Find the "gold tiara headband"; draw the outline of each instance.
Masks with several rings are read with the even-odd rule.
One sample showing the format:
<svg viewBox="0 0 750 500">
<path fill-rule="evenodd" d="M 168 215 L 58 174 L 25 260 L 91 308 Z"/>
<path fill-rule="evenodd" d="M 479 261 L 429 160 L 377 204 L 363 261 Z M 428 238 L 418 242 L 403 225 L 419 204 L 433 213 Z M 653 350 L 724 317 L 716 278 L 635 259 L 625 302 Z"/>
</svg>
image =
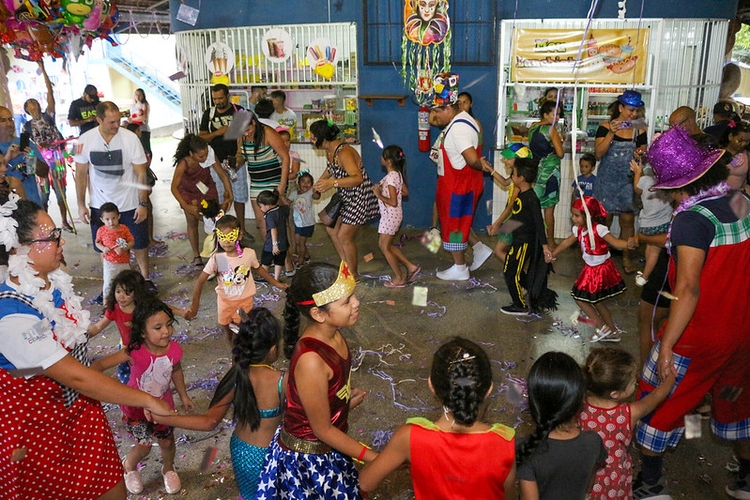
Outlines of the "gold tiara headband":
<svg viewBox="0 0 750 500">
<path fill-rule="evenodd" d="M 328 304 L 348 295 L 354 291 L 356 285 L 356 281 L 346 262 L 342 260 L 336 281 L 328 288 L 312 295 L 312 301 L 304 301 L 296 303 L 301 306 L 312 305 L 313 303 L 318 307 Z"/>
</svg>

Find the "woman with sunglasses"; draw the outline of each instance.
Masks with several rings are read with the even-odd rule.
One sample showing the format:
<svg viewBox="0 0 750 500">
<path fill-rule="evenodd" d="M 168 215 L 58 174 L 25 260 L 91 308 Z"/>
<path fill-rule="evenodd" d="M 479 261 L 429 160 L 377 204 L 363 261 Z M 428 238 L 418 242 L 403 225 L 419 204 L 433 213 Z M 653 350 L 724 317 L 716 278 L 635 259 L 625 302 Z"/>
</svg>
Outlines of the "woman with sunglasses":
<svg viewBox="0 0 750 500">
<path fill-rule="evenodd" d="M 35 203 L 22 200 L 12 192 L 0 207 L 0 261 L 8 263 L 8 272 L 0 286 L 0 396 L 3 402 L 0 417 L 0 454 L 6 458 L 0 465 L 0 488 L 3 498 L 35 498 L 126 499 L 122 467 L 106 416 L 99 401 L 142 407 L 149 414 L 165 415 L 170 412 L 166 403 L 146 393 L 121 384 L 113 378 L 89 368 L 87 349 L 89 313 L 81 307 L 81 297 L 75 294 L 68 274 L 59 269 L 63 256 L 62 230 L 55 227 L 51 217 Z"/>
</svg>

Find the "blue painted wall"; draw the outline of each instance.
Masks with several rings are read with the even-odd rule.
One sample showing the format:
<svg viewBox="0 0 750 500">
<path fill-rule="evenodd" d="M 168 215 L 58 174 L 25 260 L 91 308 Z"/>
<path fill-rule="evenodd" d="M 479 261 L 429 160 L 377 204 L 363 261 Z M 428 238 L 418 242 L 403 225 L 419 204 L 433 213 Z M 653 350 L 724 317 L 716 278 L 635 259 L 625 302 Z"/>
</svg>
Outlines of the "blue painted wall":
<svg viewBox="0 0 750 500">
<path fill-rule="evenodd" d="M 170 0 L 173 31 L 227 27 L 336 22 L 355 22 L 359 26 L 360 94 L 409 94 L 399 74 L 392 66 L 363 66 L 363 9 L 361 0 L 202 0 L 197 23 L 192 27 L 175 19 L 181 0 Z M 417 150 L 417 106 L 409 101 L 405 107 L 399 107 L 395 101 L 377 100 L 372 107 L 360 102 L 360 119 L 363 160 L 370 176 L 377 181 L 383 176 L 380 165 L 380 149 L 371 142 L 371 128 L 376 128 L 385 144 L 395 143 L 403 147 L 407 158 L 407 179 L 412 195 L 404 203 L 404 225 L 412 227 L 425 228 L 430 226 L 436 181 L 435 167 L 426 154 Z M 637 19 L 643 6 L 643 18 L 735 18 L 738 0 L 627 0 L 627 19 Z M 460 75 L 461 86 L 477 81 L 468 91 L 474 96 L 474 114 L 484 126 L 485 144 L 493 145 L 497 134 L 494 129 L 498 83 L 496 66 L 453 66 L 452 70 Z M 498 22 L 503 19 L 563 18 L 567 19 L 586 18 L 590 4 L 583 0 L 481 0 L 496 5 Z M 491 180 L 486 178 L 484 195 L 481 200 L 474 227 L 481 232 L 491 221 L 491 214 L 484 209 L 492 194 Z M 595 18 L 617 18 L 618 0 L 598 0 Z M 454 51 L 460 50 L 462 44 L 473 41 L 454 39 Z M 197 8 L 199 0 L 185 0 L 185 4 Z M 439 131 L 432 129 L 432 140 Z"/>
</svg>

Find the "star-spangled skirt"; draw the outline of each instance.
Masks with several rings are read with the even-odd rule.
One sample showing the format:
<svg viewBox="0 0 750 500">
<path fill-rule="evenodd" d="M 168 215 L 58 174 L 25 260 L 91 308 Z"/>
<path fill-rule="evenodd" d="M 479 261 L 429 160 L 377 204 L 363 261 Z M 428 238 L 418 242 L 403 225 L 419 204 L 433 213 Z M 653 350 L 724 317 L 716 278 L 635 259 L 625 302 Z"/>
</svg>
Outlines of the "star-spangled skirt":
<svg viewBox="0 0 750 500">
<path fill-rule="evenodd" d="M 351 458 L 345 456 L 334 450 L 325 454 L 306 454 L 284 449 L 278 443 L 279 432 L 278 429 L 269 448 L 260 477 L 256 500 L 287 499 L 360 500 L 358 474 Z"/>
</svg>

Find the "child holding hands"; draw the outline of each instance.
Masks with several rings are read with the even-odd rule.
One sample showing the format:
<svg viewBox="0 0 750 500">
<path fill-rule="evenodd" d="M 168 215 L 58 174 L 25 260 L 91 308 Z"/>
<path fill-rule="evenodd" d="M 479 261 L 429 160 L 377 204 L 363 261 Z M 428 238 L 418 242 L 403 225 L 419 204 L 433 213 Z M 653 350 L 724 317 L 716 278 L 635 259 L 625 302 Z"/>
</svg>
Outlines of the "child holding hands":
<svg viewBox="0 0 750 500">
<path fill-rule="evenodd" d="M 251 271 L 255 270 L 260 276 L 277 288 L 284 289 L 287 285 L 280 283 L 261 266 L 253 249 L 243 247 L 240 235 L 240 225 L 238 219 L 231 215 L 224 215 L 216 224 L 214 231 L 218 250 L 212 254 L 195 284 L 192 303 L 185 318 L 189 320 L 196 317 L 200 304 L 200 299 L 203 287 L 211 275 L 218 274 L 216 290 L 218 315 L 218 322 L 226 334 L 230 345 L 233 346 L 235 335 L 229 325 L 240 323 L 239 309 L 250 311 L 253 307 L 256 286 Z"/>
<path fill-rule="evenodd" d="M 434 355 L 428 385 L 442 406 L 442 415 L 435 422 L 419 417 L 407 419 L 407 424 L 397 430 L 381 454 L 364 468 L 360 476 L 360 486 L 364 498 L 368 498 L 367 493 L 377 487 L 386 476 L 405 463 L 410 463 L 411 474 L 416 500 L 465 500 L 481 498 L 494 499 L 515 498 L 515 473 L 514 430 L 501 424 L 487 424 L 480 420 L 486 410 L 486 399 L 492 390 L 492 368 L 486 352 L 478 345 L 466 339 L 457 337 L 441 346 Z"/>
<path fill-rule="evenodd" d="M 550 263 L 559 254 L 577 242 L 581 247 L 584 263 L 584 267 L 573 286 L 571 294 L 584 313 L 595 322 L 596 328 L 594 335 L 590 338 L 590 342 L 620 342 L 623 331 L 616 326 L 609 310 L 603 302 L 608 299 L 625 291 L 626 285 L 611 259 L 608 245 L 621 250 L 635 247 L 634 240 L 621 240 L 614 237 L 605 224 L 606 211 L 599 201 L 592 197 L 585 196 L 574 201 L 571 210 L 573 226 L 572 230 L 573 234 L 561 242 L 551 254 Z"/>
<path fill-rule="evenodd" d="M 103 274 L 102 297 L 108 297 L 112 281 L 117 274 L 130 268 L 130 250 L 135 243 L 134 238 L 128 227 L 120 223 L 120 213 L 118 208 L 114 203 L 108 202 L 102 205 L 99 210 L 101 220 L 103 224 L 97 231 L 95 241 L 96 246 L 102 253 Z"/>
<path fill-rule="evenodd" d="M 608 454 L 605 466 L 597 470 L 594 484 L 587 498 L 592 500 L 633 499 L 633 468 L 629 450 L 635 424 L 654 410 L 669 394 L 675 382 L 673 373 L 653 391 L 638 401 L 629 403 L 635 393 L 639 366 L 633 356 L 624 350 L 612 348 L 592 349 L 584 365 L 587 393 L 584 407 L 578 418 L 582 429 L 597 432 L 602 439 Z"/>
<path fill-rule="evenodd" d="M 204 431 L 214 430 L 222 421 L 230 406 L 234 407 L 235 428 L 230 441 L 231 457 L 236 480 L 240 491 L 240 499 L 255 499 L 260 471 L 271 440 L 281 421 L 287 381 L 284 370 L 276 370 L 272 365 L 278 358 L 279 343 L 281 334 L 279 322 L 267 308 L 257 308 L 247 313 L 239 311 L 241 319 L 232 352 L 233 365 L 219 383 L 206 413 L 198 415 L 176 415 L 153 417 L 158 423 L 188 429 Z"/>
<path fill-rule="evenodd" d="M 191 412 L 195 407 L 187 393 L 181 364 L 182 348 L 172 340 L 174 316 L 169 306 L 157 299 L 149 299 L 139 304 L 133 315 L 130 344 L 126 348 L 92 363 L 91 368 L 102 371 L 124 362 L 131 362 L 131 375 L 127 385 L 139 389 L 163 400 L 173 409 L 172 384 L 179 395 L 184 409 Z M 128 431 L 136 443 L 123 461 L 126 488 L 132 495 L 143 491 L 143 483 L 137 466 L 151 451 L 153 438 L 156 438 L 162 453 L 162 474 L 166 493 L 173 494 L 181 490 L 181 482 L 174 469 L 175 443 L 172 427 L 154 423 L 147 419 L 142 408 L 121 406 Z"/>
<path fill-rule="evenodd" d="M 321 196 L 320 192 L 314 191 L 312 188 L 314 181 L 312 175 L 308 172 L 301 172 L 298 177 L 296 184 L 296 189 L 292 190 L 288 197 L 293 207 L 294 235 L 294 247 L 297 253 L 295 265 L 297 268 L 310 261 L 310 255 L 306 245 L 307 239 L 313 236 L 315 225 L 315 214 L 313 210 L 313 200 L 318 200 Z"/>
<path fill-rule="evenodd" d="M 365 394 L 361 389 L 351 387 L 351 353 L 340 329 L 354 325 L 359 315 L 359 302 L 354 293 L 355 279 L 346 262 L 342 262 L 338 270 L 330 264 L 316 262 L 302 267 L 297 273 L 288 289 L 284 315 L 285 356 L 290 357 L 288 392 L 284 421 L 272 440 L 258 486 L 258 497 L 271 498 L 314 498 L 318 499 L 359 498 L 358 474 L 352 460 L 372 461 L 378 454 L 347 435 L 349 411 L 363 402 Z M 307 319 L 303 334 L 299 334 L 301 315 Z"/>
</svg>

